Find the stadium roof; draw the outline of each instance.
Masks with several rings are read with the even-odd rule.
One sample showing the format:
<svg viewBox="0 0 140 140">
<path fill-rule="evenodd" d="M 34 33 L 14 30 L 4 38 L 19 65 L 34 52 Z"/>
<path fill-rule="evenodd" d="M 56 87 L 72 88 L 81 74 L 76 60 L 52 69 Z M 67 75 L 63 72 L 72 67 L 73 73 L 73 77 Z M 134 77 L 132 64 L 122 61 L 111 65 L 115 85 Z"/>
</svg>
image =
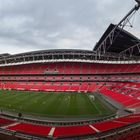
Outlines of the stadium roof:
<svg viewBox="0 0 140 140">
<path fill-rule="evenodd" d="M 41 50 L 28 52 L 16 54 L 10 55 L 12 54 L 0 54 L 0 57 L 8 57 L 17 56 L 32 55 L 46 53 L 58 53 L 67 52 L 65 53 L 70 52 L 76 52 L 74 53 L 78 52 L 93 53 L 95 53 L 91 50 L 87 50 L 73 49 L 51 49 L 47 50 Z"/>
<path fill-rule="evenodd" d="M 11 55 L 7 53 L 3 53 L 5 54 L 0 54 L 0 58 L 6 57 Z"/>
<path fill-rule="evenodd" d="M 115 32 L 115 35 L 119 34 L 119 35 L 113 43 L 107 50 L 107 52 L 109 52 L 120 53 L 120 52 L 125 50 L 135 45 L 140 42 L 140 39 L 139 39 L 130 33 L 125 30 L 122 29 L 118 27 Z M 102 42 L 112 30 L 115 26 L 114 24 L 110 24 L 109 26 L 101 38 L 95 46 L 96 47 L 92 50 L 96 51 Z M 109 40 L 107 40 L 107 44 L 109 44 Z M 136 49 L 135 51 L 137 51 Z"/>
</svg>

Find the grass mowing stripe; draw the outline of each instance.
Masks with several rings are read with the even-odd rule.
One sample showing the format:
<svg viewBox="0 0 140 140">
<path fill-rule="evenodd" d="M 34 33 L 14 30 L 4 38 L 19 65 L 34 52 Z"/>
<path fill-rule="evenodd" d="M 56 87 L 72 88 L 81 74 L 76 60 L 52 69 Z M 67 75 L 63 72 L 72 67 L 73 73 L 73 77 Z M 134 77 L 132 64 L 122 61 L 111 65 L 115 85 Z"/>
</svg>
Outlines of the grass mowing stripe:
<svg viewBox="0 0 140 140">
<path fill-rule="evenodd" d="M 101 115 L 102 114 L 100 110 L 98 109 L 96 97 L 94 96 L 95 99 L 92 101 L 91 100 L 88 94 L 87 95 L 86 97 L 88 98 L 89 102 L 87 102 L 91 104 L 95 107 L 91 109 L 95 112 L 96 115 L 99 114 Z"/>
<path fill-rule="evenodd" d="M 59 104 L 59 102 L 58 97 L 61 95 L 57 94 L 51 94 L 50 98 L 47 100 L 47 103 L 45 107 L 45 112 L 47 112 L 47 114 L 52 115 L 56 115 L 55 110 L 56 112 L 56 108 Z"/>
<path fill-rule="evenodd" d="M 2 108 L 9 109 L 13 109 L 19 112 L 19 111 L 23 113 L 39 115 L 39 116 L 56 117 L 80 117 L 78 118 L 85 117 L 97 117 L 97 116 L 110 114 L 112 113 L 107 105 L 105 106 L 103 102 L 98 98 L 97 98 L 95 94 L 95 100 L 92 102 L 89 96 L 92 94 L 72 93 L 61 93 L 35 92 L 15 91 L 0 91 L 0 107 Z"/>
<path fill-rule="evenodd" d="M 61 112 L 62 117 L 63 116 L 67 115 L 68 112 L 67 111 L 68 106 L 67 103 L 67 98 L 66 94 L 61 94 L 60 98 L 58 99 L 60 99 L 59 103 L 57 107 L 56 114 L 59 114 Z"/>
</svg>

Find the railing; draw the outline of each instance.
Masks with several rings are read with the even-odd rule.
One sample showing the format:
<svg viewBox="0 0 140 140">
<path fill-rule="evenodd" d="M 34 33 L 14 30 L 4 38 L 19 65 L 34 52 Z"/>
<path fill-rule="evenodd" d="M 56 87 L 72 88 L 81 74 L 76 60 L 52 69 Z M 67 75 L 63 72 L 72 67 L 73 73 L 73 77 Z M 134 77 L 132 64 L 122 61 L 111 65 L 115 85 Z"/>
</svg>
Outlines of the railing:
<svg viewBox="0 0 140 140">
<path fill-rule="evenodd" d="M 73 140 L 82 139 L 80 140 L 84 139 L 83 140 L 87 138 L 88 139 L 97 140 L 102 139 L 106 139 L 112 137 L 118 136 L 118 135 L 120 136 L 127 133 L 127 132 L 131 132 L 129 131 L 133 132 L 137 131 L 140 127 L 140 122 L 136 122 L 138 123 L 135 123 L 128 125 L 115 129 L 109 130 L 110 131 L 101 132 L 93 134 L 86 136 L 81 136 L 77 137 L 79 136 L 72 137 Z M 42 135 L 42 137 L 31 135 L 24 133 L 14 131 L 10 130 L 8 130 L 0 128 L 0 134 L 1 134 L 5 135 L 10 136 L 11 139 L 16 138 L 27 139 L 44 140 L 51 140 L 54 138 L 44 137 Z M 61 137 L 60 139 L 67 139 L 62 137 Z"/>
<path fill-rule="evenodd" d="M 115 118 L 117 114 L 115 113 L 112 114 L 104 117 L 92 118 L 83 118 L 85 119 L 79 118 L 75 118 L 67 119 L 63 117 L 65 116 L 59 116 L 63 118 L 59 119 L 61 118 L 56 119 L 58 118 L 51 118 L 51 119 L 48 117 L 35 116 L 31 114 L 30 115 L 25 113 L 22 113 L 22 118 L 19 118 L 18 113 L 10 110 L 4 110 L 3 108 L 1 115 L 2 116 L 8 118 L 14 119 L 18 119 L 19 121 L 25 123 L 23 122 L 28 123 L 26 122 L 30 123 L 41 124 L 51 126 L 68 126 L 83 125 L 88 124 L 86 125 L 90 124 L 103 121 L 113 119 Z"/>
</svg>

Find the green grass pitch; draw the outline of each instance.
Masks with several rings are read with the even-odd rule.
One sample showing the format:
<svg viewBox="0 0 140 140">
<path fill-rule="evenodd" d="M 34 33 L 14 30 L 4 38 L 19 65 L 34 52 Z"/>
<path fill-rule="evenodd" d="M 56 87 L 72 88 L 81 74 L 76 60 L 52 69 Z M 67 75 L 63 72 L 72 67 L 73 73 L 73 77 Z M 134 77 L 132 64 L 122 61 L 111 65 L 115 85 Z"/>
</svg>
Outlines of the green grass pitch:
<svg viewBox="0 0 140 140">
<path fill-rule="evenodd" d="M 5 91 L 1 90 L 0 93 L 0 108 L 6 110 L 6 109 L 17 112 L 21 112 L 27 114 L 32 114 L 40 116 L 53 117 L 72 117 L 79 118 L 86 117 L 86 118 L 102 116 L 110 115 L 116 111 L 112 108 L 108 106 L 110 105 L 102 101 L 104 99 L 100 99 L 96 94 L 93 99 L 92 97 L 91 99 L 91 94 L 79 93 L 55 93 L 35 92 L 15 91 Z M 94 95 L 93 93 L 92 96 Z"/>
</svg>

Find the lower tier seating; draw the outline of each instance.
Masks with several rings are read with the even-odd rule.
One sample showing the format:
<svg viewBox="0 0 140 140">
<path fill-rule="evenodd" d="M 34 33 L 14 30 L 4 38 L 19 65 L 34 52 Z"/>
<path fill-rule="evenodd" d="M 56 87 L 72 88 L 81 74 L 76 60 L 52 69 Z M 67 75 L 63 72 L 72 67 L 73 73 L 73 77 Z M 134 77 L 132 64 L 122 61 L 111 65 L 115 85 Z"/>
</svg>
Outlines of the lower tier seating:
<svg viewBox="0 0 140 140">
<path fill-rule="evenodd" d="M 140 128 L 138 129 L 136 129 L 132 131 L 131 130 L 125 133 L 120 136 L 117 137 L 117 140 L 123 140 L 127 139 L 128 140 L 139 140 L 140 138 Z"/>
<path fill-rule="evenodd" d="M 116 130 L 121 128 L 125 126 L 131 125 L 131 124 L 140 122 L 140 114 L 132 114 L 130 115 L 118 118 L 112 120 L 95 123 L 90 125 L 72 126 L 47 126 L 39 125 L 24 123 L 20 123 L 12 125 L 7 126 L 6 129 L 13 131 L 21 132 L 21 133 L 33 135 L 39 136 L 43 136 L 57 138 L 61 138 L 77 136 L 93 135 L 99 133 L 112 131 L 110 130 Z M 135 130 L 133 133 L 135 134 Z M 131 134 L 132 136 L 132 133 Z"/>
<path fill-rule="evenodd" d="M 8 125 L 9 124 L 14 123 L 14 121 L 13 120 L 9 120 L 4 118 L 0 118 L 0 126 Z"/>
<path fill-rule="evenodd" d="M 46 126 L 42 126 L 38 125 L 28 124 L 23 123 L 21 124 L 16 124 L 18 125 L 8 127 L 8 129 L 15 131 L 24 133 L 34 135 L 44 136 L 48 136 L 49 133 L 51 129 L 51 127 Z"/>
<path fill-rule="evenodd" d="M 61 127 L 56 127 L 54 132 L 53 137 L 64 137 L 77 136 L 88 135 L 96 133 L 96 131 L 92 129 L 92 128 L 87 125 L 88 126 L 75 126 Z"/>
<path fill-rule="evenodd" d="M 2 82 L 4 83 L 0 83 L 0 89 L 7 89 L 12 90 L 10 89 L 17 90 L 22 90 L 39 91 L 62 91 L 62 92 L 64 91 L 79 92 L 77 91 L 82 92 L 93 92 L 99 89 L 103 84 L 103 82 L 98 83 L 94 82 Z"/>
<path fill-rule="evenodd" d="M 99 91 L 106 96 L 112 99 L 126 107 L 132 108 L 136 108 L 140 107 L 140 87 L 139 83 L 114 83 L 110 82 L 112 83 L 108 83 L 108 85 L 105 85 L 101 87 Z"/>
</svg>

